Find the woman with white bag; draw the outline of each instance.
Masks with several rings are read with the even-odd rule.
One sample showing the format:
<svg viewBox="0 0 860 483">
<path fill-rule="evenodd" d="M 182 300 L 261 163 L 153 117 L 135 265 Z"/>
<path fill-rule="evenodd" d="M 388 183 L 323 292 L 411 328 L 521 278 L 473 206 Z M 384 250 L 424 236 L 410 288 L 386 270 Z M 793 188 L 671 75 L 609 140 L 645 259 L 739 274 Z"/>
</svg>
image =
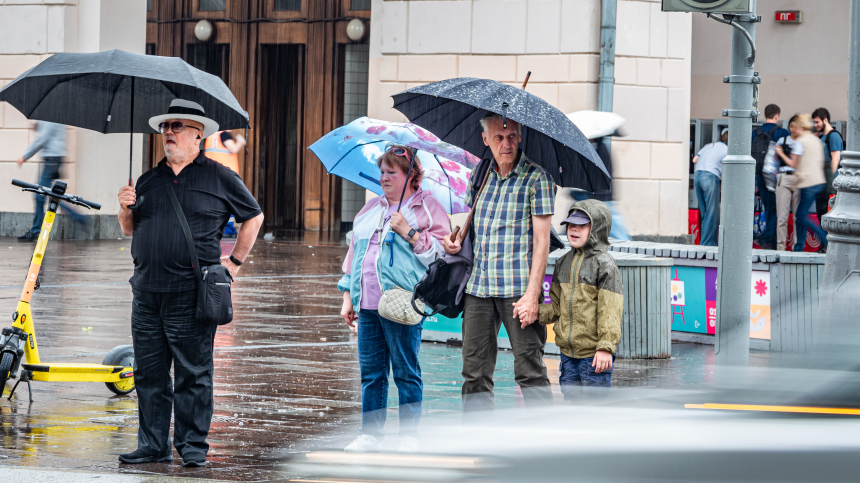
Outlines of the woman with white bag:
<svg viewBox="0 0 860 483">
<path fill-rule="evenodd" d="M 337 286 L 343 293 L 342 318 L 353 328 L 357 320 L 358 351 L 362 386 L 362 425 L 358 438 L 346 447 L 346 451 L 372 451 L 380 448 L 387 410 L 389 368 L 392 369 L 399 399 L 400 439 L 398 449 L 405 452 L 418 451 L 417 426 L 420 418 L 423 395 L 423 386 L 418 358 L 423 320 L 410 306 L 413 287 L 420 279 L 431 262 L 444 253 L 441 240 L 451 232 L 449 218 L 442 204 L 429 192 L 421 189 L 422 170 L 413 148 L 390 146 L 377 162 L 381 172 L 380 183 L 384 194 L 369 201 L 356 216 L 348 253 L 343 265 L 344 275 Z"/>
</svg>

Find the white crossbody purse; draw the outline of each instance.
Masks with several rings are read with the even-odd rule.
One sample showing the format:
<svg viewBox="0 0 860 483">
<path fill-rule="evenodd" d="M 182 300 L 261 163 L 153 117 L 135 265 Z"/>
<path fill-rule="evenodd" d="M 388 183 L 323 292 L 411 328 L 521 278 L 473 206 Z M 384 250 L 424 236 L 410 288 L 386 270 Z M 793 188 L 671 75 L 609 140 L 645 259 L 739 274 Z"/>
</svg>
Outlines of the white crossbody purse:
<svg viewBox="0 0 860 483">
<path fill-rule="evenodd" d="M 422 321 L 423 315 L 419 314 L 413 309 L 412 304 L 413 292 L 394 285 L 393 289 L 384 290 L 379 301 L 378 312 L 380 316 L 391 321 L 407 325 L 416 325 Z M 383 247 L 382 228 L 384 225 L 384 213 L 380 221 L 380 225 L 377 230 L 379 243 L 379 250 L 382 251 Z M 423 312 L 424 304 L 417 299 L 416 304 Z"/>
</svg>

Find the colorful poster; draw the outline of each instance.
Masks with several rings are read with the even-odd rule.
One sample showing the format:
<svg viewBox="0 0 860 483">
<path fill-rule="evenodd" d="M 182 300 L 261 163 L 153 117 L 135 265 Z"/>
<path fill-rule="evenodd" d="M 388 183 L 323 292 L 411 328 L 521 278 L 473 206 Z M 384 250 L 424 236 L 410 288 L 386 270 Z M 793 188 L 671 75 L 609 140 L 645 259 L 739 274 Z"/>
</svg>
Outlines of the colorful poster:
<svg viewBox="0 0 860 483">
<path fill-rule="evenodd" d="M 679 267 L 672 267 L 672 280 L 670 281 L 672 317 L 671 329 L 679 331 L 701 333 L 707 333 L 706 314 L 706 303 L 705 268 L 697 267 Z"/>
<path fill-rule="evenodd" d="M 684 282 L 679 279 L 673 279 L 671 286 L 671 305 L 683 306 L 686 305 L 685 299 Z"/>
<path fill-rule="evenodd" d="M 672 315 L 671 330 L 708 334 L 715 334 L 717 309 L 717 269 L 697 267 L 672 267 L 673 278 L 670 282 Z M 768 271 L 752 271 L 751 276 L 750 338 L 770 339 L 770 280 Z"/>
<path fill-rule="evenodd" d="M 547 304 L 551 303 L 550 292 L 551 285 L 552 281 L 552 274 L 548 275 L 545 275 L 542 287 L 544 295 L 544 301 L 543 303 Z"/>
<path fill-rule="evenodd" d="M 750 337 L 758 339 L 771 339 L 770 298 L 770 280 L 768 271 L 752 271 L 751 288 L 750 325 Z"/>
<path fill-rule="evenodd" d="M 705 286 L 705 308 L 706 326 L 707 334 L 715 335 L 716 317 L 717 311 L 716 307 L 717 293 L 717 274 L 718 270 L 715 268 L 704 268 Z"/>
</svg>

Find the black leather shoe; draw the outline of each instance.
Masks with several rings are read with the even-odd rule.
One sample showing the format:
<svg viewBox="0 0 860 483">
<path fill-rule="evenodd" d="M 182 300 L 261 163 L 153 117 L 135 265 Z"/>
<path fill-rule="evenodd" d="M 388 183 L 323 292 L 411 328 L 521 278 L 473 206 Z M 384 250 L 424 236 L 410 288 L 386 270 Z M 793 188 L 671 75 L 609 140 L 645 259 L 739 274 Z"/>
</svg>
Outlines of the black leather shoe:
<svg viewBox="0 0 860 483">
<path fill-rule="evenodd" d="M 183 460 L 182 467 L 201 467 L 206 466 L 206 454 L 199 452 L 190 452 L 183 455 Z"/>
<path fill-rule="evenodd" d="M 130 453 L 120 454 L 118 458 L 121 463 L 134 464 L 164 462 L 172 462 L 173 458 L 172 455 L 155 455 L 140 449 L 138 449 Z"/>
<path fill-rule="evenodd" d="M 35 242 L 38 240 L 39 234 L 40 233 L 36 233 L 28 232 L 16 239 L 20 242 Z"/>
</svg>

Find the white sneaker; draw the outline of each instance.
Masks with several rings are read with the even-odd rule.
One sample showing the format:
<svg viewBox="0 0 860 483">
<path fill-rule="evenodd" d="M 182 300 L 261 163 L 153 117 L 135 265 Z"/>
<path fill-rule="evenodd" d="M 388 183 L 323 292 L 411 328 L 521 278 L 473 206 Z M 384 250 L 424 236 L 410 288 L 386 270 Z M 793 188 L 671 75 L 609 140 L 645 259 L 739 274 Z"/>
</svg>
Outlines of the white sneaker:
<svg viewBox="0 0 860 483">
<path fill-rule="evenodd" d="M 416 453 L 419 449 L 419 442 L 417 438 L 412 436 L 404 436 L 406 437 L 401 437 L 399 443 L 397 451 L 403 453 Z"/>
<path fill-rule="evenodd" d="M 381 446 L 381 442 L 376 437 L 369 435 L 361 434 L 343 450 L 346 452 L 361 452 L 378 451 Z"/>
</svg>

